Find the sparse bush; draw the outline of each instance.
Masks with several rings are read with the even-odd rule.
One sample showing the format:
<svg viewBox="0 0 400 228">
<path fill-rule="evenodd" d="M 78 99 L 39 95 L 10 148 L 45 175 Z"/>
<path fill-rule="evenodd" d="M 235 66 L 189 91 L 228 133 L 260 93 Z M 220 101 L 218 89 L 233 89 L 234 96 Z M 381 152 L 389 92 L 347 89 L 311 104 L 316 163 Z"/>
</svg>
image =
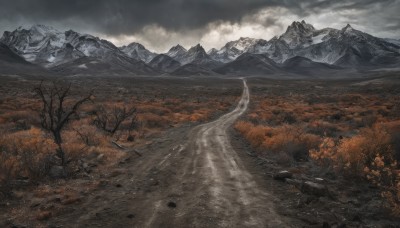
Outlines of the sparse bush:
<svg viewBox="0 0 400 228">
<path fill-rule="evenodd" d="M 266 127 L 260 126 L 255 126 L 248 122 L 240 121 L 235 124 L 235 128 L 241 133 L 243 134 L 245 138 L 253 147 L 257 148 L 261 146 L 265 139 L 268 130 Z"/>
<path fill-rule="evenodd" d="M 240 121 L 235 124 L 235 129 L 237 129 L 252 146 L 257 149 L 270 151 L 276 154 L 283 153 L 286 161 L 289 157 L 297 161 L 303 160 L 307 160 L 308 154 L 309 149 L 313 148 L 317 146 L 319 142 L 319 137 L 314 135 L 305 133 L 301 127 L 296 127 L 289 125 L 285 125 L 277 127 L 271 127 L 260 125 L 255 126 L 254 124 L 244 121 Z"/>
<path fill-rule="evenodd" d="M 310 156 L 322 165 L 326 167 L 332 167 L 338 174 L 348 178 L 357 178 L 361 179 L 365 178 L 382 190 L 382 196 L 387 199 L 394 214 L 400 215 L 400 172 L 393 148 L 393 142 L 391 136 L 383 125 L 374 125 L 374 127 L 362 129 L 359 134 L 350 138 L 346 138 L 336 142 L 331 138 L 325 138 L 320 145 L 318 150 L 310 150 Z"/>
<path fill-rule="evenodd" d="M 22 131 L 5 136 L 3 135 L 0 139 L 0 184 L 2 187 L 1 192 L 7 192 L 11 187 L 11 181 L 18 177 L 27 177 L 33 180 L 38 180 L 47 174 L 52 163 L 52 156 L 54 151 L 57 147 L 53 140 L 45 136 L 43 132 L 36 128 L 33 128 L 27 131 Z"/>
<path fill-rule="evenodd" d="M 61 133 L 65 126 L 70 121 L 72 117 L 76 115 L 81 105 L 86 102 L 91 100 L 92 95 L 91 91 L 88 96 L 82 98 L 74 103 L 70 103 L 69 108 L 67 105 L 67 100 L 71 94 L 70 93 L 71 84 L 65 87 L 61 87 L 56 85 L 55 83 L 47 89 L 42 82 L 40 85 L 34 88 L 34 92 L 38 97 L 42 104 L 39 114 L 42 128 L 50 132 L 53 136 L 54 141 L 58 146 L 57 152 L 57 156 L 61 159 L 61 165 L 66 165 L 66 161 L 65 154 L 62 147 L 63 142 Z"/>
<path fill-rule="evenodd" d="M 95 114 L 94 124 L 100 129 L 112 135 L 113 135 L 121 128 L 124 121 L 128 121 L 129 118 L 130 120 L 131 126 L 133 127 L 136 120 L 136 115 L 137 109 L 134 107 L 128 108 L 124 106 L 122 107 L 115 105 L 116 106 L 112 107 L 99 106 L 98 109 Z"/>
</svg>

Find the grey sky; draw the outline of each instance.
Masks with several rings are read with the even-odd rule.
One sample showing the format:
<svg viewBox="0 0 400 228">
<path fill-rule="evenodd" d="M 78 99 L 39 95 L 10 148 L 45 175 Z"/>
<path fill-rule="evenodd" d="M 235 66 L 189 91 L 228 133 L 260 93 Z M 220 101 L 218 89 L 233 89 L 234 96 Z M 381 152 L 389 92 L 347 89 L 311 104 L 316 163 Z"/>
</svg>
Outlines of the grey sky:
<svg viewBox="0 0 400 228">
<path fill-rule="evenodd" d="M 134 41 L 140 42 L 150 49 L 156 51 L 164 51 L 173 45 L 179 43 L 186 47 L 200 43 L 207 49 L 214 47 L 219 48 L 228 41 L 237 39 L 241 37 L 249 37 L 269 39 L 275 35 L 280 35 L 293 20 L 305 20 L 318 28 L 329 27 L 340 28 L 349 23 L 355 28 L 379 37 L 400 38 L 400 0 L 335 0 L 307 0 L 303 1 L 295 0 L 109 0 L 16 0 L 10 1 L 0 0 L 0 32 L 7 30 L 13 30 L 20 26 L 29 27 L 33 24 L 43 24 L 50 25 L 60 30 L 72 29 L 80 32 L 93 34 L 109 40 L 119 46 Z"/>
</svg>

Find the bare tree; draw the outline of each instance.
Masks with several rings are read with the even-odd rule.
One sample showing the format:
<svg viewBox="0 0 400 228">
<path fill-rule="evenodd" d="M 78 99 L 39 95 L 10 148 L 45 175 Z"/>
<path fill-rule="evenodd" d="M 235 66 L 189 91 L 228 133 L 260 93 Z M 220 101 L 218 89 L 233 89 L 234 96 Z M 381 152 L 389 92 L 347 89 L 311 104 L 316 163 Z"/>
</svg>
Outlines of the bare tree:
<svg viewBox="0 0 400 228">
<path fill-rule="evenodd" d="M 92 95 L 91 91 L 88 96 L 82 98 L 74 103 L 68 107 L 66 107 L 65 102 L 70 94 L 71 84 L 65 87 L 55 85 L 55 83 L 47 88 L 44 86 L 42 81 L 39 86 L 33 90 L 40 99 L 42 103 L 42 107 L 40 111 L 40 116 L 41 124 L 42 128 L 52 133 L 55 142 L 58 146 L 57 152 L 57 156 L 61 158 L 61 166 L 66 164 L 65 154 L 62 148 L 62 141 L 63 143 L 61 132 L 65 126 L 77 112 L 81 105 L 86 102 L 91 100 Z"/>
<path fill-rule="evenodd" d="M 132 134 L 132 131 L 138 127 L 137 117 L 135 114 L 131 119 L 131 121 L 129 125 L 128 131 L 128 135 L 127 140 L 132 142 L 133 140 L 134 142 L 135 138 Z"/>
<path fill-rule="evenodd" d="M 131 118 L 130 127 L 129 125 L 129 130 L 130 132 L 135 125 L 136 121 L 136 108 L 132 107 L 133 108 L 128 109 L 125 107 L 121 108 L 115 106 L 112 111 L 107 111 L 105 107 L 104 106 L 100 106 L 97 111 L 96 110 L 94 124 L 99 128 L 108 133 L 112 135 L 116 134 L 115 133 L 120 127 L 123 122 L 128 119 Z"/>
</svg>

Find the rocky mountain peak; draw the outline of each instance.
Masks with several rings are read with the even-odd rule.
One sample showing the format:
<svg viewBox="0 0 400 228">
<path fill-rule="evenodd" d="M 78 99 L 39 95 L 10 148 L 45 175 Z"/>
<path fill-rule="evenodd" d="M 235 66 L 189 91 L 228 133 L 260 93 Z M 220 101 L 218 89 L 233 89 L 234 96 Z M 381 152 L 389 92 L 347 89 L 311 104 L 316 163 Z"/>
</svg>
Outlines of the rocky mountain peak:
<svg viewBox="0 0 400 228">
<path fill-rule="evenodd" d="M 184 55 L 187 51 L 185 48 L 178 44 L 177 45 L 172 47 L 166 54 L 171 57 L 174 58 L 178 56 L 180 56 Z"/>
<path fill-rule="evenodd" d="M 190 48 L 189 51 L 190 52 L 194 51 L 197 52 L 203 52 L 204 51 L 205 52 L 204 48 L 199 44 L 197 44 L 197 45 Z"/>
<path fill-rule="evenodd" d="M 211 54 L 217 53 L 219 51 L 215 48 L 211 48 L 207 53 L 210 55 Z"/>
<path fill-rule="evenodd" d="M 316 30 L 315 29 L 312 24 L 307 24 L 303 19 L 301 22 L 295 21 L 289 26 L 288 27 L 286 33 L 293 32 L 307 34 Z"/>
<path fill-rule="evenodd" d="M 170 50 L 185 50 L 186 52 L 186 49 L 182 46 L 180 44 L 176 44 L 178 45 L 172 47 Z"/>
<path fill-rule="evenodd" d="M 206 54 L 206 52 L 203 47 L 199 44 L 197 44 L 197 45 L 190 48 L 188 52 L 188 53 L 199 54 Z"/>
<path fill-rule="evenodd" d="M 130 57 L 134 59 L 141 60 L 147 63 L 148 62 L 152 60 L 156 55 L 156 54 L 148 50 L 141 44 L 136 42 L 133 42 L 129 44 L 130 45 L 120 47 L 119 49 Z"/>
<path fill-rule="evenodd" d="M 352 26 L 349 24 L 348 24 L 341 30 L 345 32 L 348 31 L 353 31 L 354 30 Z"/>
<path fill-rule="evenodd" d="M 126 47 L 138 50 L 142 50 L 146 49 L 142 44 L 135 42 L 133 42 L 131 43 Z"/>
<path fill-rule="evenodd" d="M 60 34 L 63 33 L 59 31 L 51 26 L 44 25 L 40 24 L 35 24 L 37 25 L 34 25 L 28 30 L 32 33 L 37 33 L 44 36 L 56 34 Z"/>
</svg>

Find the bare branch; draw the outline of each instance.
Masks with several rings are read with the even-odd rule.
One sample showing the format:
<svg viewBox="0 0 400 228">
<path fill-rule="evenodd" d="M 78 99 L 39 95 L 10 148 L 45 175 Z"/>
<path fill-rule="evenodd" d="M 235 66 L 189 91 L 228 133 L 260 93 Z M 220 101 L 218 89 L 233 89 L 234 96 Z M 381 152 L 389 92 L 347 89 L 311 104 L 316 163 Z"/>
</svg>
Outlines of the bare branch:
<svg viewBox="0 0 400 228">
<path fill-rule="evenodd" d="M 112 112 L 108 112 L 104 107 L 105 106 L 100 106 L 97 111 L 96 113 L 96 117 L 94 121 L 94 124 L 99 128 L 106 132 L 112 134 L 110 135 L 114 135 L 117 130 L 118 132 L 118 130 L 123 122 L 128 119 L 131 118 L 131 122 L 130 127 L 134 125 L 133 122 L 135 122 L 136 118 L 135 114 L 137 110 L 134 107 L 127 110 L 126 107 L 120 108 L 115 106 Z"/>
<path fill-rule="evenodd" d="M 58 87 L 54 82 L 51 88 L 47 89 L 43 86 L 43 80 L 38 87 L 33 90 L 39 98 L 43 104 L 40 113 L 41 125 L 45 130 L 49 131 L 53 134 L 55 143 L 59 146 L 57 153 L 60 157 L 62 161 L 62 165 L 65 165 L 65 156 L 61 146 L 62 142 L 61 132 L 64 127 L 68 122 L 71 119 L 72 115 L 76 114 L 81 105 L 87 101 L 91 100 L 92 94 L 92 90 L 89 95 L 83 98 L 78 101 L 70 108 L 68 112 L 65 111 L 64 103 L 67 98 L 70 94 L 71 84 L 66 87 Z"/>
</svg>

